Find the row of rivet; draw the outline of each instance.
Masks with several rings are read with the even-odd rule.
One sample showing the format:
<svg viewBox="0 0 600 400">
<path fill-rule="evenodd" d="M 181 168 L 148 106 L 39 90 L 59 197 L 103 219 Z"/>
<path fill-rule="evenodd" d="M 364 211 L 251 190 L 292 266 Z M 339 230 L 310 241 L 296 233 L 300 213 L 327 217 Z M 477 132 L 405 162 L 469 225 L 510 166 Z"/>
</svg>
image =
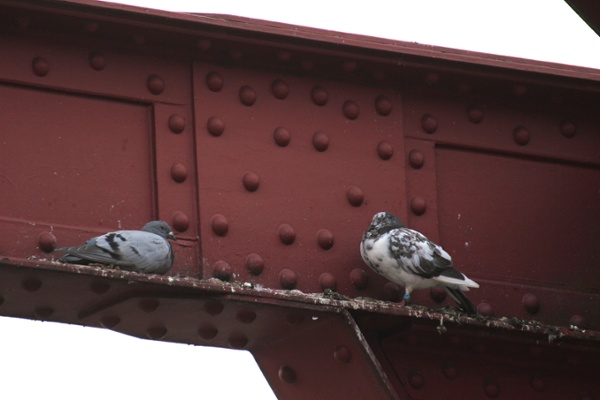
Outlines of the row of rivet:
<svg viewBox="0 0 600 400">
<path fill-rule="evenodd" d="M 176 161 L 171 164 L 170 171 L 170 175 L 172 180 L 177 183 L 181 183 L 185 182 L 188 176 L 188 169 L 185 164 Z M 186 127 L 186 118 L 180 114 L 174 113 L 168 117 L 167 125 L 173 134 L 178 135 L 184 131 Z M 171 218 L 173 228 L 179 232 L 185 232 L 189 227 L 190 222 L 187 214 L 181 211 L 175 211 Z"/>
<path fill-rule="evenodd" d="M 213 232 L 219 236 L 226 236 L 229 231 L 229 223 L 226 217 L 221 214 L 216 214 L 212 216 L 210 221 Z M 290 245 L 295 242 L 297 235 L 295 230 L 291 225 L 284 223 L 279 226 L 278 231 L 278 235 L 281 242 L 286 245 Z M 316 237 L 318 245 L 324 250 L 328 250 L 332 248 L 334 244 L 334 237 L 332 232 L 327 229 L 321 229 L 317 231 Z"/>
<path fill-rule="evenodd" d="M 485 378 L 483 384 L 483 390 L 486 396 L 490 398 L 497 398 L 501 392 L 500 386 L 496 380 L 491 378 Z M 411 387 L 415 389 L 420 389 L 425 386 L 425 379 L 423 373 L 417 369 L 413 369 L 408 372 L 408 381 Z M 539 393 L 545 390 L 547 383 L 543 376 L 535 372 L 529 380 L 530 388 L 534 391 Z M 449 380 L 456 380 L 460 375 L 458 367 L 447 363 L 442 366 L 442 374 Z M 582 399 L 586 394 L 582 393 Z"/>
<path fill-rule="evenodd" d="M 539 312 L 541 305 L 539 298 L 535 294 L 527 293 L 522 296 L 522 305 L 527 313 L 533 315 Z M 487 316 L 494 316 L 494 311 L 491 305 L 485 302 L 481 302 L 477 307 L 477 310 L 480 315 Z M 446 298 L 446 292 L 442 289 L 438 288 L 430 289 L 430 295 L 433 300 L 440 303 Z M 586 328 L 586 321 L 581 315 L 575 314 L 569 320 L 569 324 L 581 328 Z"/>
<path fill-rule="evenodd" d="M 512 133 L 514 142 L 524 147 L 531 139 L 531 133 L 525 126 L 516 126 Z M 438 128 L 438 123 L 436 118 L 430 114 L 424 114 L 421 119 L 421 126 L 424 132 L 431 134 L 435 133 Z M 564 120 L 559 125 L 559 129 L 563 136 L 567 138 L 572 138 L 576 135 L 577 127 L 573 122 Z M 479 108 L 469 108 L 467 111 L 467 115 L 470 121 L 477 124 L 483 120 L 483 111 Z"/>
<path fill-rule="evenodd" d="M 258 276 L 262 274 L 265 268 L 265 262 L 262 256 L 256 253 L 250 253 L 245 260 L 245 267 L 249 274 L 254 276 Z M 230 264 L 223 260 L 218 260 L 213 265 L 213 276 L 218 279 L 225 281 L 229 281 L 235 276 L 234 269 Z M 279 274 L 279 284 L 284 289 L 292 290 L 297 287 L 299 278 L 297 273 L 288 268 L 283 268 Z M 368 284 L 368 275 L 363 269 L 355 268 L 349 273 L 349 278 L 354 287 L 358 290 L 364 290 Z M 327 272 L 322 272 L 318 278 L 318 282 L 322 290 L 328 289 L 337 290 L 337 280 L 335 276 Z"/>
<path fill-rule="evenodd" d="M 346 364 L 350 362 L 352 358 L 352 354 L 349 348 L 342 345 L 337 345 L 333 352 L 333 357 L 338 363 Z M 287 365 L 281 365 L 278 371 L 278 376 L 280 380 L 286 383 L 291 384 L 296 382 L 297 378 L 297 374 L 295 370 L 291 367 Z"/>
<path fill-rule="evenodd" d="M 224 133 L 226 126 L 224 120 L 219 117 L 213 116 L 208 118 L 206 125 L 206 128 L 209 134 L 215 137 L 219 137 Z M 329 135 L 321 131 L 318 131 L 313 134 L 311 141 L 315 149 L 320 152 L 325 152 L 329 147 L 330 142 Z M 290 131 L 286 128 L 282 127 L 277 127 L 273 132 L 273 139 L 276 144 L 281 147 L 286 147 L 291 141 L 292 136 Z M 383 160 L 388 160 L 393 156 L 394 148 L 388 141 L 380 141 L 376 147 L 376 151 L 379 157 Z"/>
<path fill-rule="evenodd" d="M 275 79 L 271 84 L 271 92 L 274 97 L 280 100 L 286 99 L 290 92 L 290 87 L 283 79 Z M 245 85 L 240 88 L 238 93 L 240 102 L 246 106 L 253 106 L 257 100 L 257 93 L 251 86 Z M 213 71 L 208 73 L 206 76 L 205 82 L 208 89 L 214 92 L 218 92 L 222 90 L 225 84 L 222 76 L 218 73 Z M 311 89 L 310 97 L 315 105 L 319 106 L 323 106 L 327 104 L 329 100 L 329 95 L 326 89 L 321 86 L 316 86 Z M 390 99 L 385 96 L 381 95 L 374 100 L 375 109 L 379 115 L 386 116 L 390 114 L 392 110 L 392 103 Z M 346 118 L 352 120 L 357 119 L 360 113 L 359 105 L 354 100 L 346 100 L 342 106 L 342 111 Z"/>
<path fill-rule="evenodd" d="M 146 81 L 146 85 L 149 92 L 155 95 L 161 94 L 165 88 L 165 83 L 163 78 L 155 74 L 151 74 Z M 50 64 L 44 57 L 35 57 L 32 61 L 32 69 L 34 74 L 39 77 L 45 77 L 50 71 Z M 106 66 L 106 60 L 104 54 L 97 52 L 91 52 L 88 58 L 88 62 L 93 69 L 97 71 L 102 71 Z"/>
</svg>

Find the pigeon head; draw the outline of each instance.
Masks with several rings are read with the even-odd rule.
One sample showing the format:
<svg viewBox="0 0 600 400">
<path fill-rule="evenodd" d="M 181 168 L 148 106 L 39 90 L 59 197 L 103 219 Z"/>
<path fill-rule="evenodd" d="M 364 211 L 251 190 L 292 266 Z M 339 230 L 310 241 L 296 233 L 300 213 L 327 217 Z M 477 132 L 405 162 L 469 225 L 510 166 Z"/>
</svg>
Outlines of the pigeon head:
<svg viewBox="0 0 600 400">
<path fill-rule="evenodd" d="M 402 228 L 406 225 L 398 218 L 392 214 L 387 212 L 380 212 L 375 214 L 372 220 L 371 225 L 371 229 L 375 230 L 379 232 L 386 231 L 393 229 Z"/>
<path fill-rule="evenodd" d="M 177 240 L 175 236 L 174 236 L 170 227 L 166 222 L 162 221 L 150 221 L 140 230 L 148 232 L 153 233 L 167 239 Z"/>
</svg>

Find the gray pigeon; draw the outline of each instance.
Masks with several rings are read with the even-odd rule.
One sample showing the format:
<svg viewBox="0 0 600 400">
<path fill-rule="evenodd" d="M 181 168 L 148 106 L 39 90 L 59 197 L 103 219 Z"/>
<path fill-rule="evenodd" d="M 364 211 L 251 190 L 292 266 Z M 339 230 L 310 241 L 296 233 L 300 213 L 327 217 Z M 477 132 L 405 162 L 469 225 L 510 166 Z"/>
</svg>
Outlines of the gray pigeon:
<svg viewBox="0 0 600 400">
<path fill-rule="evenodd" d="M 169 225 L 163 221 L 151 221 L 140 230 L 124 230 L 112 232 L 90 239 L 84 244 L 78 247 L 60 248 L 55 251 L 68 253 L 57 261 L 74 264 L 85 264 L 96 263 L 117 266 L 121 269 L 144 273 L 164 274 L 171 268 L 174 258 L 171 245 L 166 239 L 176 240 Z"/>
<path fill-rule="evenodd" d="M 412 290 L 435 287 L 443 287 L 467 314 L 476 314 L 476 308 L 463 292 L 473 288 L 479 288 L 478 284 L 453 267 L 451 256 L 438 245 L 432 242 L 422 234 L 414 230 L 408 229 L 400 219 L 387 212 L 380 212 L 374 216 L 370 226 L 365 232 L 361 243 L 360 250 L 363 260 L 376 272 L 393 282 L 405 287 L 405 293 L 402 304 L 409 302 Z"/>
</svg>

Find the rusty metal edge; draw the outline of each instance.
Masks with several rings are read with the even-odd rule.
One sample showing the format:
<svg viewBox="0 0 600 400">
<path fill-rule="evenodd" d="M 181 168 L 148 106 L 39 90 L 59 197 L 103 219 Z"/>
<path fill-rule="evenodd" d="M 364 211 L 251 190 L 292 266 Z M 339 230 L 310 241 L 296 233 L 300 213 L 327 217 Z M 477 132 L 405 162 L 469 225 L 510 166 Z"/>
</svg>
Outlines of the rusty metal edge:
<svg viewBox="0 0 600 400">
<path fill-rule="evenodd" d="M 126 271 L 106 269 L 101 267 L 66 264 L 51 260 L 10 258 L 0 258 L 0 267 L 14 267 L 75 274 L 146 284 L 158 284 L 161 290 L 165 290 L 165 286 L 178 290 L 191 290 L 214 295 L 236 296 L 240 300 L 246 297 L 259 298 L 266 303 L 273 301 L 285 301 L 293 303 L 300 303 L 299 306 L 312 305 L 322 307 L 330 311 L 335 308 L 349 312 L 368 312 L 397 317 L 478 328 L 505 333 L 511 332 L 545 338 L 549 343 L 572 342 L 600 343 L 600 331 L 582 329 L 574 326 L 562 327 L 545 324 L 536 321 L 524 320 L 512 317 L 500 317 L 468 316 L 450 308 L 432 309 L 416 305 L 401 307 L 394 303 L 368 298 L 360 298 L 350 299 L 333 292 L 307 294 L 297 290 L 287 290 L 255 288 L 248 283 L 240 282 L 226 282 L 213 278 L 205 280 L 187 277 L 151 275 Z"/>
<path fill-rule="evenodd" d="M 105 18 L 122 22 L 126 21 L 153 29 L 158 29 L 160 24 L 172 31 L 188 34 L 198 34 L 200 29 L 221 28 L 224 35 L 230 38 L 236 36 L 239 41 L 251 41 L 249 33 L 259 36 L 266 36 L 270 40 L 276 39 L 297 42 L 299 41 L 333 45 L 337 50 L 382 51 L 388 53 L 389 61 L 405 65 L 404 59 L 393 59 L 400 56 L 410 56 L 418 58 L 413 62 L 427 64 L 445 62 L 450 64 L 477 65 L 505 70 L 595 81 L 600 81 L 600 70 L 561 64 L 433 46 L 319 29 L 229 15 L 178 13 L 119 4 L 86 0 L 63 0 L 59 1 L 39 0 L 0 0 L 0 6 L 9 5 L 16 8 L 34 10 L 83 17 L 95 20 Z"/>
</svg>

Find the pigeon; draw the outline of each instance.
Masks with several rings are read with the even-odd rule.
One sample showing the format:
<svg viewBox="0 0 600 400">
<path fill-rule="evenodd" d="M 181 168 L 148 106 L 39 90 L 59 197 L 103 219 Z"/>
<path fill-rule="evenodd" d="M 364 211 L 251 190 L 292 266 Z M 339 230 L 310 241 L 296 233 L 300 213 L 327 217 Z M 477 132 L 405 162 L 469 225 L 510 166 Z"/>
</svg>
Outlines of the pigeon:
<svg viewBox="0 0 600 400">
<path fill-rule="evenodd" d="M 122 230 L 108 233 L 90 239 L 80 246 L 76 247 L 60 248 L 55 251 L 68 253 L 57 261 L 74 264 L 85 264 L 96 263 L 116 266 L 122 269 L 144 273 L 164 274 L 171 268 L 174 257 L 171 245 L 166 239 L 176 240 L 169 225 L 163 221 L 151 221 L 140 230 Z"/>
<path fill-rule="evenodd" d="M 417 231 L 407 228 L 401 220 L 387 212 L 380 212 L 374 215 L 370 226 L 364 233 L 360 248 L 361 255 L 366 264 L 376 272 L 393 282 L 405 287 L 405 293 L 401 305 L 409 303 L 412 290 L 435 287 L 443 287 L 467 314 L 472 315 L 476 314 L 476 308 L 463 292 L 473 288 L 479 288 L 478 284 L 453 267 L 451 256 L 439 246 Z"/>
</svg>

